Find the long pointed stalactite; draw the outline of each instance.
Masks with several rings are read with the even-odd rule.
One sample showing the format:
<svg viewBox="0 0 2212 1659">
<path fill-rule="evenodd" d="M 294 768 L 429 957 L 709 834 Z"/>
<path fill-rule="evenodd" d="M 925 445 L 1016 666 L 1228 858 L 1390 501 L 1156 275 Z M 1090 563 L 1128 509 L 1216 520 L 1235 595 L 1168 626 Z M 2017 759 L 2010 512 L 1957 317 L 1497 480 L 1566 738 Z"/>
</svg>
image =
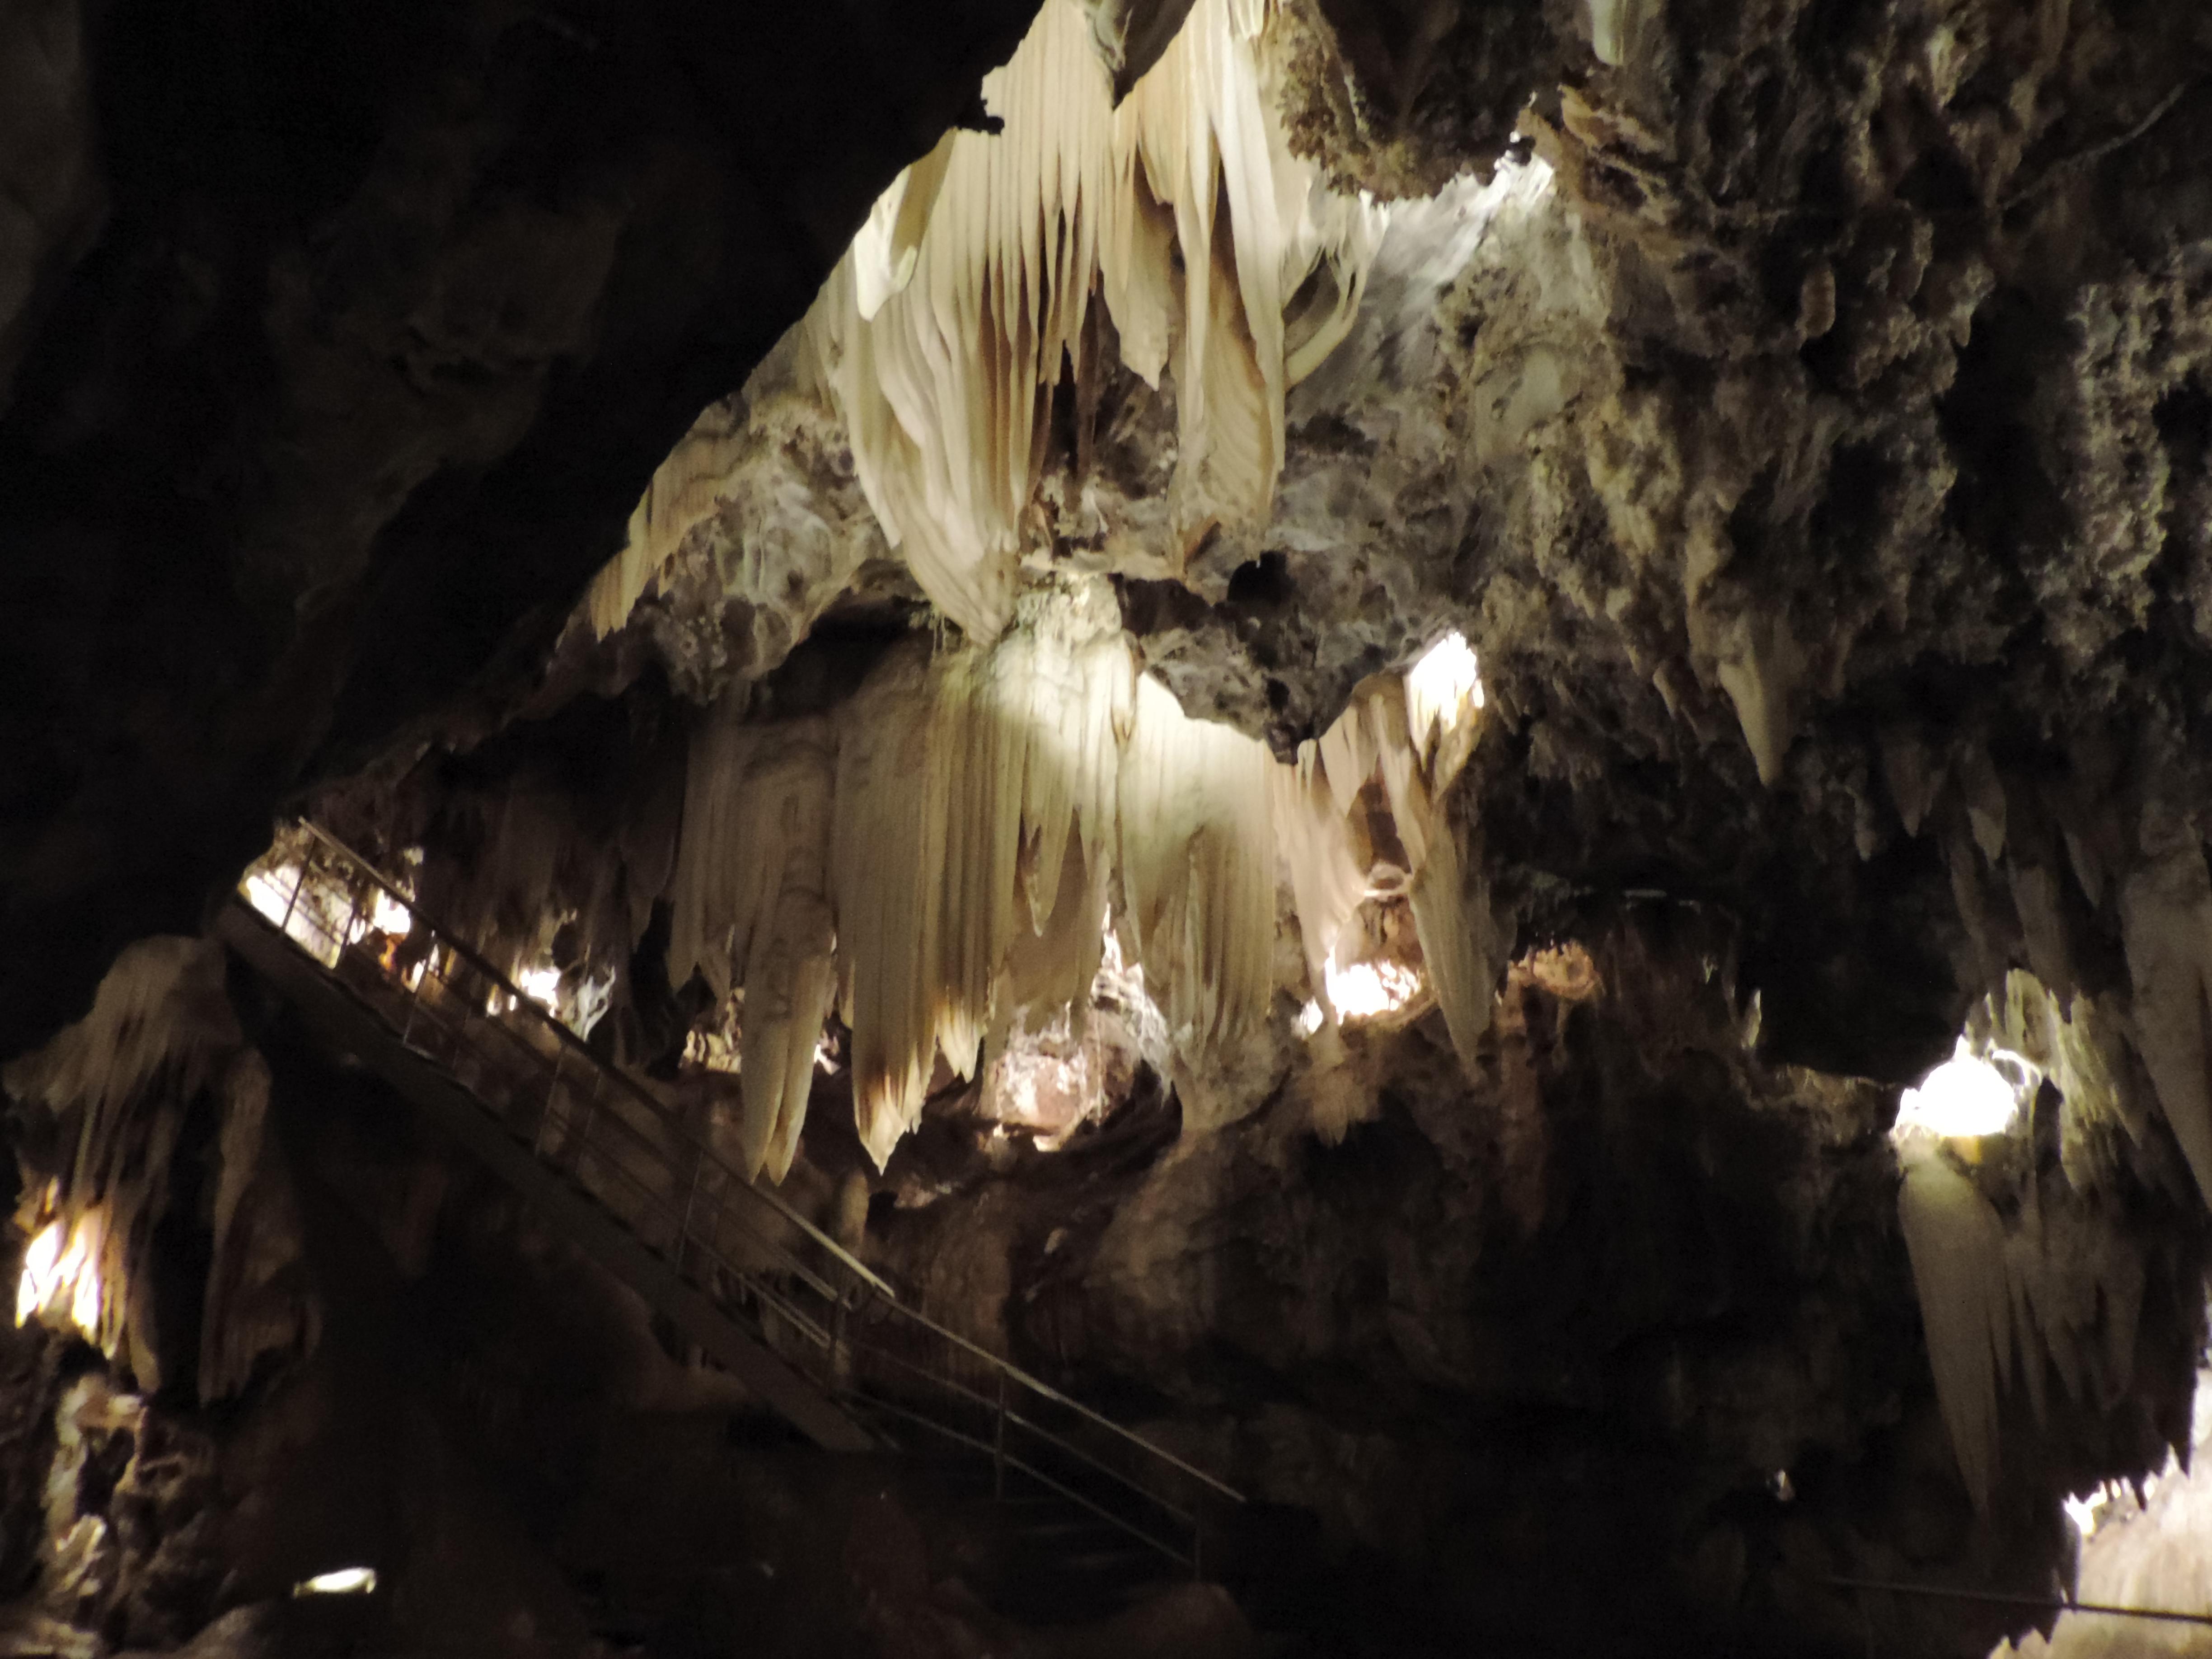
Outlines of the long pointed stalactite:
<svg viewBox="0 0 2212 1659">
<path fill-rule="evenodd" d="M 683 834 L 672 883 L 671 981 L 700 971 L 717 995 L 742 992 L 745 1154 L 780 1181 L 794 1152 L 818 1030 L 833 1001 L 852 1029 L 854 1100 L 861 1139 L 879 1165 L 918 1117 L 935 1066 L 972 1077 L 988 1035 L 1020 1021 L 1036 1030 L 1080 998 L 1098 969 L 1105 916 L 1162 1007 L 1174 1049 L 1194 1060 L 1226 1050 L 1271 1013 L 1278 872 L 1287 871 L 1317 997 L 1326 1005 L 1323 968 L 1351 912 L 1367 894 L 1376 854 L 1353 850 L 1366 783 L 1377 781 L 1412 869 L 1402 872 L 1455 1038 L 1471 1063 L 1503 953 L 1483 896 L 1469 888 L 1439 803 L 1479 732 L 1480 693 L 1472 663 L 1441 692 L 1414 677 L 1379 678 L 1333 733 L 1287 764 L 1231 727 L 1189 719 L 1158 682 L 1139 675 L 1110 600 L 1095 584 L 1032 593 L 1012 626 L 989 646 L 915 640 L 895 648 L 833 715 L 755 721 L 727 710 L 703 725 L 691 748 Z"/>
</svg>

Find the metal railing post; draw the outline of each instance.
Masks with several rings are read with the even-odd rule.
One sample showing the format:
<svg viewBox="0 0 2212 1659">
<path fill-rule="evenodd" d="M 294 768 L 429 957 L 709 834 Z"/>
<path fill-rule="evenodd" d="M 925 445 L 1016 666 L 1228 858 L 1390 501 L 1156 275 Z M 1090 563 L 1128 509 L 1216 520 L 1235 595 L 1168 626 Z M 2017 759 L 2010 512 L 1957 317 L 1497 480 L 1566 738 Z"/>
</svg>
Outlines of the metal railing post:
<svg viewBox="0 0 2212 1659">
<path fill-rule="evenodd" d="M 407 1014 L 403 1024 L 400 1038 L 403 1048 L 411 1048 L 411 1032 L 413 1024 L 420 1006 L 421 987 L 428 975 L 427 957 L 413 986 L 408 986 L 404 971 L 397 974 L 399 983 L 408 994 Z M 434 934 L 432 950 L 435 949 Z"/>
<path fill-rule="evenodd" d="M 344 952 L 351 945 L 354 926 L 360 915 L 362 896 L 357 881 L 353 889 L 353 895 L 346 921 L 343 925 L 335 943 L 335 958 L 342 961 Z"/>
<path fill-rule="evenodd" d="M 683 1271 L 685 1245 L 689 1239 L 692 1218 L 704 1166 L 704 1152 L 695 1152 L 692 1176 L 685 1204 L 681 1214 L 673 1250 L 673 1264 L 679 1273 Z"/>
<path fill-rule="evenodd" d="M 1005 1449 L 1006 1419 L 1006 1379 L 1005 1371 L 1000 1370 L 997 1380 L 997 1404 L 994 1449 L 994 1501 L 1004 1501 Z"/>
<path fill-rule="evenodd" d="M 562 1064 L 565 1059 L 566 1048 L 556 1044 L 554 1060 L 547 1092 L 539 1121 L 532 1138 L 532 1152 L 533 1158 L 538 1156 L 538 1151 L 543 1143 L 547 1126 L 551 1122 L 551 1115 L 560 1085 Z"/>
<path fill-rule="evenodd" d="M 568 1160 L 571 1174 L 580 1182 L 583 1156 L 589 1147 L 589 1134 L 598 1106 L 603 1074 L 595 1073 L 592 1089 L 586 1101 L 584 1111 L 574 1136 L 573 1154 Z"/>
<path fill-rule="evenodd" d="M 278 927 L 278 931 L 288 935 L 289 924 L 306 883 L 307 876 L 307 860 L 303 854 L 292 893 L 289 900 L 283 917 Z"/>
</svg>

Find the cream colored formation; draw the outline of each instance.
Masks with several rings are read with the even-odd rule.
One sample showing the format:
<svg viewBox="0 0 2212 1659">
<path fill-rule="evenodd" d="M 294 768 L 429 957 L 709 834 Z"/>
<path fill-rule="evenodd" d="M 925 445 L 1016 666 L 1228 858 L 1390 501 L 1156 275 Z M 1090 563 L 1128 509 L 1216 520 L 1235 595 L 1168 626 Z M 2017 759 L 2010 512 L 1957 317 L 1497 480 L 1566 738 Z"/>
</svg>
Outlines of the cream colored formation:
<svg viewBox="0 0 2212 1659">
<path fill-rule="evenodd" d="M 1938 1399 L 1963 1480 L 1977 1506 L 1986 1510 L 1998 1475 L 2000 1397 L 2018 1376 L 2039 1424 L 2046 1419 L 2051 1375 L 2070 1398 L 2109 1411 L 2130 1387 L 2147 1268 L 2138 1247 L 2086 1204 L 2052 1200 L 2029 1171 L 1988 1162 L 1975 1139 L 1947 1140 L 1926 1128 L 1901 1127 L 1893 1134 L 1903 1173 L 1899 1210 L 1922 1310 Z M 2066 1007 L 2031 974 L 2014 969 L 1980 1015 L 1988 1044 L 2031 1062 L 2059 1094 L 2061 1164 L 2075 1192 L 2103 1191 L 2120 1140 L 2140 1144 L 2148 1125 L 2147 1103 L 2133 1100 L 2105 1057 L 2116 1041 L 2110 1012 L 2094 998 L 2077 994 Z M 1991 1191 L 2011 1199 L 2002 1213 Z"/>
<path fill-rule="evenodd" d="M 196 1383 L 203 1402 L 226 1397 L 247 1384 L 265 1352 L 313 1348 L 319 1318 L 296 1272 L 301 1243 L 296 1194 L 265 1130 L 270 1081 L 266 1064 L 245 1042 L 226 994 L 224 951 L 211 941 L 157 935 L 132 944 L 117 957 L 85 1018 L 8 1066 L 0 1081 L 22 1110 L 46 1119 L 41 1138 L 58 1153 L 59 1173 L 26 1196 L 15 1220 L 32 1242 L 18 1289 L 16 1317 L 70 1325 L 109 1355 L 122 1358 L 149 1394 L 197 1360 Z M 171 1166 L 180 1155 L 210 1160 L 211 1249 L 198 1356 L 163 1351 L 155 1316 L 155 1277 L 162 1268 L 155 1233 L 174 1197 Z M 216 1115 L 213 1144 L 196 1150 L 185 1139 L 186 1115 L 203 1102 Z"/>
<path fill-rule="evenodd" d="M 1288 877 L 1318 998 L 1327 1004 L 1321 965 L 1378 874 L 1370 813 L 1383 813 L 1410 867 L 1382 877 L 1409 887 L 1436 993 L 1464 1053 L 1486 1025 L 1495 963 L 1477 959 L 1489 937 L 1487 908 L 1462 885 L 1456 844 L 1437 804 L 1479 730 L 1480 688 L 1468 678 L 1449 702 L 1417 694 L 1397 675 L 1369 681 L 1342 721 L 1289 766 L 1234 729 L 1188 718 L 1164 688 L 1141 676 L 1102 585 L 1031 590 L 998 641 L 939 646 L 920 635 L 892 652 L 834 714 L 759 724 L 726 714 L 695 738 L 672 891 L 672 979 L 701 971 L 717 992 L 742 991 L 743 1144 L 752 1170 L 781 1180 L 796 1151 L 822 1023 L 834 1007 L 851 1027 L 853 1084 L 860 1135 L 879 1164 L 915 1121 L 938 1064 L 965 1078 L 1011 1028 L 1039 1029 L 1085 997 L 1104 950 L 1104 917 L 1164 1012 L 1175 1052 L 1197 1060 L 1221 1052 L 1273 1013 L 1278 878 Z"/>
<path fill-rule="evenodd" d="M 938 610 L 977 640 L 994 639 L 1013 613 L 1026 514 L 1047 461 L 1048 416 L 1055 385 L 1095 383 L 1107 351 L 1156 388 L 1168 376 L 1176 398 L 1178 459 L 1170 493 L 1171 548 L 1148 550 L 1173 568 L 1214 526 L 1264 521 L 1283 461 L 1285 390 L 1316 366 L 1351 327 L 1384 217 L 1372 202 L 1328 190 L 1311 165 L 1291 155 L 1278 112 L 1268 0 L 1199 0 L 1171 46 L 1117 108 L 1085 12 L 1072 0 L 1046 0 L 1024 45 L 982 88 L 1002 133 L 953 132 L 894 182 L 831 276 L 773 368 L 794 375 L 842 425 L 866 496 L 886 537 Z M 694 528 L 714 514 L 760 439 L 749 422 L 712 410 L 657 476 L 633 518 L 629 544 L 596 583 L 586 610 L 600 634 L 617 629 Z"/>
<path fill-rule="evenodd" d="M 1104 949 L 1103 916 L 1161 1005 L 1177 1054 L 1220 1056 L 1271 1012 L 1278 873 L 1288 874 L 1330 1043 L 1335 1037 L 1322 972 L 1339 932 L 1367 894 L 1375 860 L 1361 791 L 1376 781 L 1456 1042 L 1469 1048 L 1489 1006 L 1488 932 L 1468 928 L 1458 849 L 1437 803 L 1473 733 L 1472 656 L 1434 687 L 1386 677 L 1364 688 L 1338 730 L 1288 768 L 1239 732 L 1188 719 L 1164 687 L 1140 676 L 1110 603 L 1097 591 L 1022 574 L 1056 386 L 1096 386 L 1111 355 L 1153 387 L 1173 385 L 1179 439 L 1164 546 L 1144 549 L 1149 574 L 1175 570 L 1212 528 L 1265 522 L 1284 459 L 1285 394 L 1351 328 L 1384 216 L 1370 200 L 1333 191 L 1290 149 L 1279 116 L 1271 0 L 1198 0 L 1174 41 L 1117 106 L 1087 12 L 1073 0 L 1046 0 L 1021 48 L 982 88 L 1001 133 L 951 132 L 888 189 L 803 321 L 739 402 L 709 412 L 657 475 L 586 607 L 599 634 L 616 629 L 702 521 L 744 502 L 741 479 L 794 395 L 837 422 L 882 535 L 962 642 L 898 649 L 835 714 L 764 726 L 726 709 L 695 740 L 674 895 L 671 974 L 743 994 L 744 1149 L 754 1170 L 781 1179 L 796 1151 L 820 1024 L 834 1008 L 849 1023 L 861 1138 L 879 1164 L 914 1122 L 939 1061 L 963 1077 L 1015 1020 L 1037 1026 L 1084 998 Z"/>
</svg>

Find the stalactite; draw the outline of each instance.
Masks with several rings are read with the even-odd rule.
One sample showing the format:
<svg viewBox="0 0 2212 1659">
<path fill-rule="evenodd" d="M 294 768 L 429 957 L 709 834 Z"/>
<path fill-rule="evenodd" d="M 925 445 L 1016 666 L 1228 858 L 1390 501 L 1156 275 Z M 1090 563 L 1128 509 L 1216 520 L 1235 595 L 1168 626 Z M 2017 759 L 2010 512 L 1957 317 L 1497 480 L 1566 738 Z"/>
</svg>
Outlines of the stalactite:
<svg viewBox="0 0 2212 1659">
<path fill-rule="evenodd" d="M 1328 190 L 1313 165 L 1290 154 L 1265 46 L 1269 0 L 1196 0 L 1183 27 L 1118 107 L 1086 14 L 1073 0 L 1048 0 L 1016 56 L 982 87 L 1001 133 L 952 132 L 886 191 L 793 337 L 797 378 L 842 419 L 861 486 L 883 531 L 939 611 L 980 639 L 993 638 L 1012 616 L 1021 522 L 1042 469 L 1051 390 L 1065 375 L 1095 380 L 1102 331 L 1085 325 L 1093 303 L 1105 306 L 1124 364 L 1152 385 L 1172 372 L 1177 395 L 1178 460 L 1170 495 L 1173 536 L 1185 551 L 1214 526 L 1264 518 L 1283 462 L 1286 388 L 1317 364 L 1351 327 L 1384 220 L 1375 204 Z M 749 397 L 708 412 L 656 476 L 633 519 L 627 546 L 595 583 L 586 610 L 597 633 L 611 632 L 718 499 L 720 484 L 748 451 Z M 1327 297 L 1286 336 L 1285 306 L 1325 261 Z"/>
<path fill-rule="evenodd" d="M 2212 1202 L 2212 885 L 2201 842 L 2187 818 L 2152 807 L 2146 811 L 2142 835 L 2147 860 L 2123 882 L 2118 908 L 2133 993 L 2136 1041 L 2164 1113 L 2208 1202 Z"/>
<path fill-rule="evenodd" d="M 1982 1140 L 1952 1140 L 1903 1112 L 1892 1136 L 1903 1170 L 1899 1213 L 1919 1298 L 1939 1401 L 1962 1477 L 1978 1509 L 1987 1510 L 1998 1469 L 1997 1419 L 2000 1394 L 2011 1384 L 2014 1363 L 2039 1425 L 2050 1417 L 2049 1371 L 2075 1406 L 2102 1413 L 2112 1409 L 2130 1389 L 2148 1271 L 2140 1243 L 2093 1199 L 2077 1197 L 2072 1182 L 2045 1190 L 2033 1164 L 1984 1160 Z M 2006 1205 L 2002 1212 L 1984 1189 L 1993 1182 Z M 2068 1085 L 2084 1087 L 2084 1075 L 2069 1072 Z M 1972 1174 L 1954 1158 L 1972 1160 Z M 1964 1055 L 1954 1066 L 1977 1064 Z"/>
<path fill-rule="evenodd" d="M 1371 680 L 1331 735 L 1287 767 L 1239 731 L 1188 717 L 1163 684 L 1139 675 L 1109 590 L 1094 580 L 1033 589 L 1000 640 L 936 645 L 920 634 L 894 647 L 833 716 L 775 723 L 720 713 L 695 738 L 672 898 L 671 980 L 700 972 L 718 995 L 740 994 L 748 1172 L 780 1177 L 797 1142 L 817 1031 L 831 993 L 852 1032 L 851 1069 L 858 1132 L 878 1164 L 915 1122 L 936 1067 L 972 1078 L 987 1046 L 1065 1017 L 1097 975 L 1107 926 L 1164 1014 L 1170 1051 L 1193 1061 L 1233 1053 L 1273 1009 L 1278 872 L 1287 872 L 1316 996 L 1326 998 L 1330 950 L 1370 888 L 1362 823 L 1377 778 L 1408 854 L 1413 908 L 1455 1045 L 1471 1060 L 1504 952 L 1439 795 L 1470 751 L 1480 697 L 1472 663 L 1419 687 L 1392 675 Z"/>
<path fill-rule="evenodd" d="M 776 1180 L 787 1170 L 803 1119 L 818 1034 L 834 1001 L 833 928 L 826 874 L 834 759 L 827 720 L 821 717 L 752 726 L 726 716 L 709 721 L 694 738 L 678 858 L 672 885 L 671 979 L 678 985 L 699 970 L 719 997 L 744 993 L 741 1142 L 750 1174 L 767 1168 Z"/>
<path fill-rule="evenodd" d="M 1905 1176 L 1899 1196 L 1899 1215 L 1920 1303 L 1938 1400 L 1965 1485 L 1977 1508 L 1986 1511 L 1997 1465 L 1997 1407 L 2001 1371 L 2008 1376 L 2012 1351 L 2012 1292 L 2006 1272 L 2004 1233 L 1996 1212 L 1968 1176 L 1952 1166 L 1933 1139 L 1916 1134 L 1900 1150 Z"/>
<path fill-rule="evenodd" d="M 312 1347 L 319 1331 L 319 1315 L 298 1274 L 302 1247 L 295 1195 L 264 1134 L 270 1073 L 245 1041 L 225 992 L 223 951 L 206 940 L 159 936 L 133 943 L 117 957 L 85 1018 L 4 1070 L 6 1092 L 23 1106 L 48 1114 L 51 1168 L 26 1199 L 21 1220 L 38 1240 L 47 1240 L 46 1281 L 19 1291 L 18 1320 L 37 1314 L 66 1318 L 106 1352 L 127 1363 L 144 1389 L 158 1389 L 181 1367 L 195 1367 L 202 1399 L 214 1400 L 246 1384 L 264 1352 Z M 208 1156 L 183 1144 L 187 1111 L 202 1097 L 212 1102 L 218 1127 L 210 1162 L 216 1181 L 210 1218 L 212 1248 L 197 1356 L 164 1351 L 154 1310 L 160 1273 L 155 1234 L 173 1200 L 172 1168 L 179 1157 Z"/>
</svg>

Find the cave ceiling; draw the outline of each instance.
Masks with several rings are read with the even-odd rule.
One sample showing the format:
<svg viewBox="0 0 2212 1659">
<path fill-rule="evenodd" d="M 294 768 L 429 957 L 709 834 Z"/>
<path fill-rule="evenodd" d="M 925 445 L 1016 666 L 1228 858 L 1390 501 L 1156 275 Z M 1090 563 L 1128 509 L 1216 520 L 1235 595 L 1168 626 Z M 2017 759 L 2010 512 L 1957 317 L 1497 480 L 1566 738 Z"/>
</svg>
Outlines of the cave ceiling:
<svg viewBox="0 0 2212 1659">
<path fill-rule="evenodd" d="M 66 1247 L 154 1306 L 149 1247 L 113 1192 L 160 1215 L 190 1095 L 227 1124 L 368 1087 L 242 996 L 200 932 L 245 870 L 297 863 L 307 816 L 405 872 L 423 914 L 550 979 L 602 1057 L 711 1119 L 723 1153 L 924 1285 L 984 1340 L 1169 1400 L 1206 1456 L 1386 1554 L 1497 1479 L 1534 1505 L 1602 1425 L 1592 1509 L 1694 1544 L 1806 1448 L 1861 1468 L 1810 1501 L 1832 1539 L 1942 1509 L 1948 1533 L 1912 1561 L 2050 1565 L 2065 1545 L 2051 1500 L 2186 1443 L 2212 1162 L 2212 13 L 2180 0 L 1040 0 L 377 3 L 341 15 L 252 0 L 0 4 L 0 1062 L 23 1167 L 64 1185 L 68 1112 L 82 1109 L 114 1224 L 82 1243 L 54 1224 L 28 1296 L 67 1313 Z M 1960 1044 L 2033 1060 L 1990 1146 L 1917 1132 L 1896 1098 Z M 215 1293 L 198 1365 L 112 1305 L 76 1322 L 149 1388 L 246 1390 L 257 1357 Z M 312 1296 L 285 1285 L 249 1326 L 271 1352 L 313 1350 Z M 1516 1449 L 1464 1429 L 1468 1401 L 1554 1425 Z M 324 1171 L 343 1185 L 374 1163 L 324 1122 Z M 1435 1428 L 1434 1492 L 1393 1516 Z M 1917 1288 L 1934 1391 L 1899 1311 Z M 1847 1651 L 1858 1634 L 1831 1595 L 1820 1639 Z M 1711 1535 L 1781 1537 L 1771 1505 Z"/>
<path fill-rule="evenodd" d="M 1138 655 L 1192 714 L 1230 722 L 1287 757 L 1338 717 L 1359 682 L 1457 629 L 1475 646 L 1495 717 L 1464 785 L 1497 907 L 1542 933 L 1591 894 L 1658 894 L 1730 914 L 1772 1054 L 1902 1082 L 1942 1056 L 1970 1003 L 2011 965 L 2094 993 L 2127 985 L 2130 878 L 2197 890 L 2183 841 L 2203 826 L 2212 579 L 2205 497 L 2203 192 L 2196 179 L 2207 25 L 2184 8 L 1459 6 L 1094 7 L 1073 22 L 1115 123 L 1158 95 L 1200 22 L 1247 14 L 1265 143 L 1213 109 L 1223 183 L 1212 299 L 1176 253 L 1183 321 L 1147 322 L 1126 268 L 1150 234 L 1085 202 L 1103 264 L 1048 271 L 1039 393 L 992 501 L 953 489 L 981 562 L 933 544 L 936 474 L 904 487 L 861 418 L 836 295 L 844 246 L 896 169 L 997 143 L 975 85 L 1030 25 L 1030 7 L 970 5 L 925 30 L 865 10 L 848 30 L 796 13 L 756 29 L 675 4 L 640 12 L 377 14 L 339 50 L 298 19 L 148 24 L 58 3 L 21 13 L 9 163 L 19 177 L 0 440 L 15 610 L 5 864 L 9 1031 L 25 1041 L 65 1017 L 124 939 L 188 921 L 287 803 L 322 783 L 656 673 L 698 703 L 773 672 L 808 634 L 933 611 L 988 638 L 1022 585 L 1076 571 L 1110 580 Z M 1255 461 L 1225 428 L 1189 323 L 1211 307 L 1261 382 Z M 1237 168 L 1294 182 L 1308 222 L 1275 227 L 1285 292 L 1269 287 Z M 1218 204 L 1197 188 L 1145 210 L 1211 222 Z"/>
</svg>

